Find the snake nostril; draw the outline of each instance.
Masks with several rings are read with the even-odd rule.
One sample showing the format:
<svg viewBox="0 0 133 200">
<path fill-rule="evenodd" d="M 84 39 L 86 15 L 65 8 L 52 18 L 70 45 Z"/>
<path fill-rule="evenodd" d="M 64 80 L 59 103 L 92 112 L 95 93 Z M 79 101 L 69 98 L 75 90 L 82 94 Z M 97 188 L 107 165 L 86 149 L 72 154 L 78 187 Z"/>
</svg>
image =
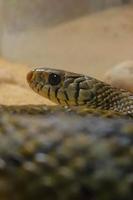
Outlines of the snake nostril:
<svg viewBox="0 0 133 200">
<path fill-rule="evenodd" d="M 30 82 L 33 76 L 33 71 L 30 71 L 27 75 L 27 81 Z"/>
</svg>

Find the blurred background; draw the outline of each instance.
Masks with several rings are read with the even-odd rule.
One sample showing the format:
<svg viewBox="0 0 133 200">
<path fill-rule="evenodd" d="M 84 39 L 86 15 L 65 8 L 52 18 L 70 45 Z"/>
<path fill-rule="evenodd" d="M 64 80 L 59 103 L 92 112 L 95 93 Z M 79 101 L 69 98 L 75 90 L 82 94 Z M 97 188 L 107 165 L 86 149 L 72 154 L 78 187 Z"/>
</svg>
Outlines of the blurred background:
<svg viewBox="0 0 133 200">
<path fill-rule="evenodd" d="M 0 52 L 1 58 L 18 63 L 28 64 L 30 66 L 47 66 L 69 70 L 92 75 L 99 78 L 102 78 L 103 74 L 107 69 L 116 64 L 126 60 L 132 60 L 133 56 L 133 0 L 31 0 L 0 0 Z"/>
</svg>

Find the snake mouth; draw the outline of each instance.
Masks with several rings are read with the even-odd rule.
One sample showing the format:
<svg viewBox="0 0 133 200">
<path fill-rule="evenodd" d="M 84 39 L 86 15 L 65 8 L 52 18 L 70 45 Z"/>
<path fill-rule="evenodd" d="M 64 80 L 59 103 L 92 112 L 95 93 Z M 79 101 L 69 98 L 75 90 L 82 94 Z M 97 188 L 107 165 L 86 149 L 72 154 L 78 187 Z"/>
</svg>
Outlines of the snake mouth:
<svg viewBox="0 0 133 200">
<path fill-rule="evenodd" d="M 33 71 L 30 71 L 27 75 L 27 79 L 28 83 L 32 83 L 31 82 L 33 75 Z"/>
</svg>

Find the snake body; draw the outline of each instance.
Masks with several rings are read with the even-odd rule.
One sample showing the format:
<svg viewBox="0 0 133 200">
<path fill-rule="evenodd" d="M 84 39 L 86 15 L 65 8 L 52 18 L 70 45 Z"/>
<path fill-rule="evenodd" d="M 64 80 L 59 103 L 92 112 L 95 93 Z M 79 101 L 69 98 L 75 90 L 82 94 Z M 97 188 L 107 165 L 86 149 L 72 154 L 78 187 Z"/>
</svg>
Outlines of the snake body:
<svg viewBox="0 0 133 200">
<path fill-rule="evenodd" d="M 54 200 L 118 200 L 132 200 L 133 194 L 133 127 L 132 120 L 122 119 L 110 119 L 88 116 L 81 116 L 76 113 L 71 113 L 58 110 L 52 113 L 44 111 L 44 115 L 28 115 L 26 109 L 22 108 L 23 114 L 14 114 L 16 107 L 9 107 L 7 113 L 4 106 L 0 112 L 0 200 Z"/>
<path fill-rule="evenodd" d="M 133 94 L 125 90 L 115 88 L 110 85 L 103 82 L 94 78 L 88 76 L 61 70 L 46 68 L 36 68 L 28 73 L 27 78 L 29 84 L 32 89 L 39 94 L 47 98 L 56 103 L 58 103 L 62 105 L 73 106 L 77 106 L 90 107 L 96 109 L 107 110 L 111 110 L 115 111 L 132 116 L 133 116 Z"/>
</svg>

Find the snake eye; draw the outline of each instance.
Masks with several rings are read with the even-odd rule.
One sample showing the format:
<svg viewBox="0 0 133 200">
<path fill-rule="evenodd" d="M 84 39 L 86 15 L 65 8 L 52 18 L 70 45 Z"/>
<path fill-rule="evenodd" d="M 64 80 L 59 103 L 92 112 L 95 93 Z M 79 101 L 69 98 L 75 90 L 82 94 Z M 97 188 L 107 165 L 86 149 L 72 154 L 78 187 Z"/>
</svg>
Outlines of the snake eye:
<svg viewBox="0 0 133 200">
<path fill-rule="evenodd" d="M 57 85 L 61 82 L 61 78 L 60 75 L 53 73 L 52 72 L 49 76 L 48 80 L 49 84 L 53 85 L 51 86 Z"/>
</svg>

